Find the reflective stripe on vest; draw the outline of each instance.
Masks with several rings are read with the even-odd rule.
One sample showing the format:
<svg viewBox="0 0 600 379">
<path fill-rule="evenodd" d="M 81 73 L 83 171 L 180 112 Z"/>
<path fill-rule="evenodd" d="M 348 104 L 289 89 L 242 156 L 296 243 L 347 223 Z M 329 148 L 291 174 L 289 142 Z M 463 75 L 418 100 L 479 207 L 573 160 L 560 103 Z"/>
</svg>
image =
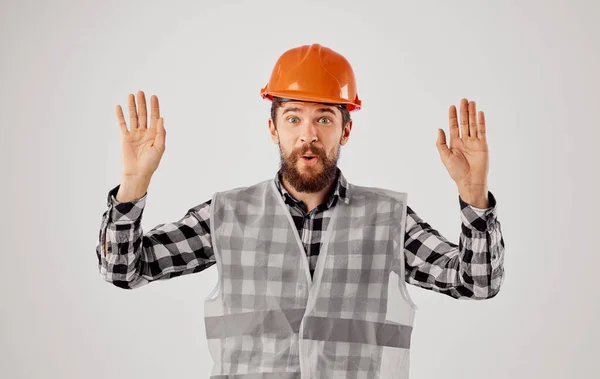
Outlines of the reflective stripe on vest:
<svg viewBox="0 0 600 379">
<path fill-rule="evenodd" d="M 404 277 L 404 236 L 406 216 L 406 193 L 348 184 L 349 204 L 339 200 L 335 206 L 325 211 L 331 216 L 327 229 L 323 231 L 322 244 L 313 278 L 310 274 L 307 256 L 291 216 L 274 182 L 271 178 L 252 186 L 214 193 L 211 204 L 211 238 L 218 269 L 218 284 L 204 302 L 206 336 L 214 363 L 210 378 L 268 379 L 275 378 L 314 379 L 353 376 L 372 378 L 408 378 L 410 343 L 416 307 L 408 294 Z"/>
</svg>

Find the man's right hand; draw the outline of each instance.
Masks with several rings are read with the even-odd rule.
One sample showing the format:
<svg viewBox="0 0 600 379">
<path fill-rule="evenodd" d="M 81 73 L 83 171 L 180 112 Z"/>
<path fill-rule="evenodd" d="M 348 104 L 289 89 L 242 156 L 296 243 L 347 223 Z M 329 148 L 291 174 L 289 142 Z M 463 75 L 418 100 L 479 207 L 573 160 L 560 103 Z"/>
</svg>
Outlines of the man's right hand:
<svg viewBox="0 0 600 379">
<path fill-rule="evenodd" d="M 135 98 L 133 94 L 128 94 L 128 102 L 130 125 L 130 129 L 128 130 L 121 106 L 116 105 L 116 114 L 121 131 L 122 143 L 123 176 L 124 180 L 129 180 L 142 183 L 146 181 L 149 183 L 151 177 L 158 167 L 160 161 L 165 149 L 165 141 L 166 133 L 163 119 L 160 115 L 158 99 L 156 95 L 151 96 L 151 110 L 150 125 L 148 126 L 146 103 L 145 95 L 143 91 L 137 91 L 139 107 L 139 111 L 136 107 Z"/>
</svg>

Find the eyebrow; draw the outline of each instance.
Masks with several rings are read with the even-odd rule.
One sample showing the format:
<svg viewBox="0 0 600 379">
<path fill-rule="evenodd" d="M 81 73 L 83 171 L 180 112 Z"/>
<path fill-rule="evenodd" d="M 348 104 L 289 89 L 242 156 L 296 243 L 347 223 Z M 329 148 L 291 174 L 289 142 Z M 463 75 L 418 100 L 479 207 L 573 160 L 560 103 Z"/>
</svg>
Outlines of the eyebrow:
<svg viewBox="0 0 600 379">
<path fill-rule="evenodd" d="M 329 112 L 335 116 L 336 115 L 334 111 L 332 109 L 328 108 L 320 108 L 316 110 L 323 113 L 328 112 Z M 297 107 L 288 107 L 290 108 L 286 108 L 282 113 L 283 116 L 286 112 L 299 111 L 301 110 Z"/>
</svg>

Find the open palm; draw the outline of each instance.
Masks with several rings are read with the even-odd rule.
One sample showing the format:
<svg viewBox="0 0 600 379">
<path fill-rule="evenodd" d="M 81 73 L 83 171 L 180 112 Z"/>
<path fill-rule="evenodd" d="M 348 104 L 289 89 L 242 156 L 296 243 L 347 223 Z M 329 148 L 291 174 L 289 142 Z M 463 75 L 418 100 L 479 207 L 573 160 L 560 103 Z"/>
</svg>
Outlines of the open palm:
<svg viewBox="0 0 600 379">
<path fill-rule="evenodd" d="M 460 104 L 460 129 L 462 136 L 459 136 L 458 118 L 455 105 L 451 105 L 449 111 L 450 145 L 446 146 L 446 138 L 443 130 L 439 129 L 436 144 L 442 161 L 452 178 L 459 187 L 486 186 L 487 182 L 487 176 L 489 164 L 489 154 L 486 136 L 486 129 L 484 113 L 480 110 L 477 121 L 475 101 L 468 102 L 464 97 Z"/>
<path fill-rule="evenodd" d="M 121 131 L 122 141 L 121 147 L 123 166 L 123 175 L 127 177 L 150 178 L 158 166 L 165 149 L 165 142 L 166 132 L 164 128 L 164 120 L 160 115 L 158 99 L 154 94 L 151 98 L 151 110 L 150 125 L 148 128 L 148 121 L 145 96 L 143 91 L 138 91 L 138 95 L 139 109 L 136 109 L 135 96 L 129 93 L 128 102 L 130 125 L 130 131 L 127 127 L 121 106 L 117 104 L 116 109 L 117 117 Z"/>
</svg>

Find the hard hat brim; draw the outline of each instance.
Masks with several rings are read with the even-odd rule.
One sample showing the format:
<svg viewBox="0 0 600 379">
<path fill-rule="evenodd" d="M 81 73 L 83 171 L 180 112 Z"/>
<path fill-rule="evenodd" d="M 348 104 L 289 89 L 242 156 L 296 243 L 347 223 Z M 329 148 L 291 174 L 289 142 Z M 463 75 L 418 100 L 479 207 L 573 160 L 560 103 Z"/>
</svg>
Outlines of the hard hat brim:
<svg viewBox="0 0 600 379">
<path fill-rule="evenodd" d="M 300 91 L 271 91 L 265 92 L 261 89 L 261 97 L 272 101 L 274 97 L 278 97 L 295 100 L 329 104 L 333 105 L 340 104 L 346 104 L 348 111 L 353 111 L 361 109 L 361 100 L 355 99 L 358 101 L 354 102 L 346 101 L 342 99 L 335 99 L 319 96 L 313 94 Z"/>
</svg>

